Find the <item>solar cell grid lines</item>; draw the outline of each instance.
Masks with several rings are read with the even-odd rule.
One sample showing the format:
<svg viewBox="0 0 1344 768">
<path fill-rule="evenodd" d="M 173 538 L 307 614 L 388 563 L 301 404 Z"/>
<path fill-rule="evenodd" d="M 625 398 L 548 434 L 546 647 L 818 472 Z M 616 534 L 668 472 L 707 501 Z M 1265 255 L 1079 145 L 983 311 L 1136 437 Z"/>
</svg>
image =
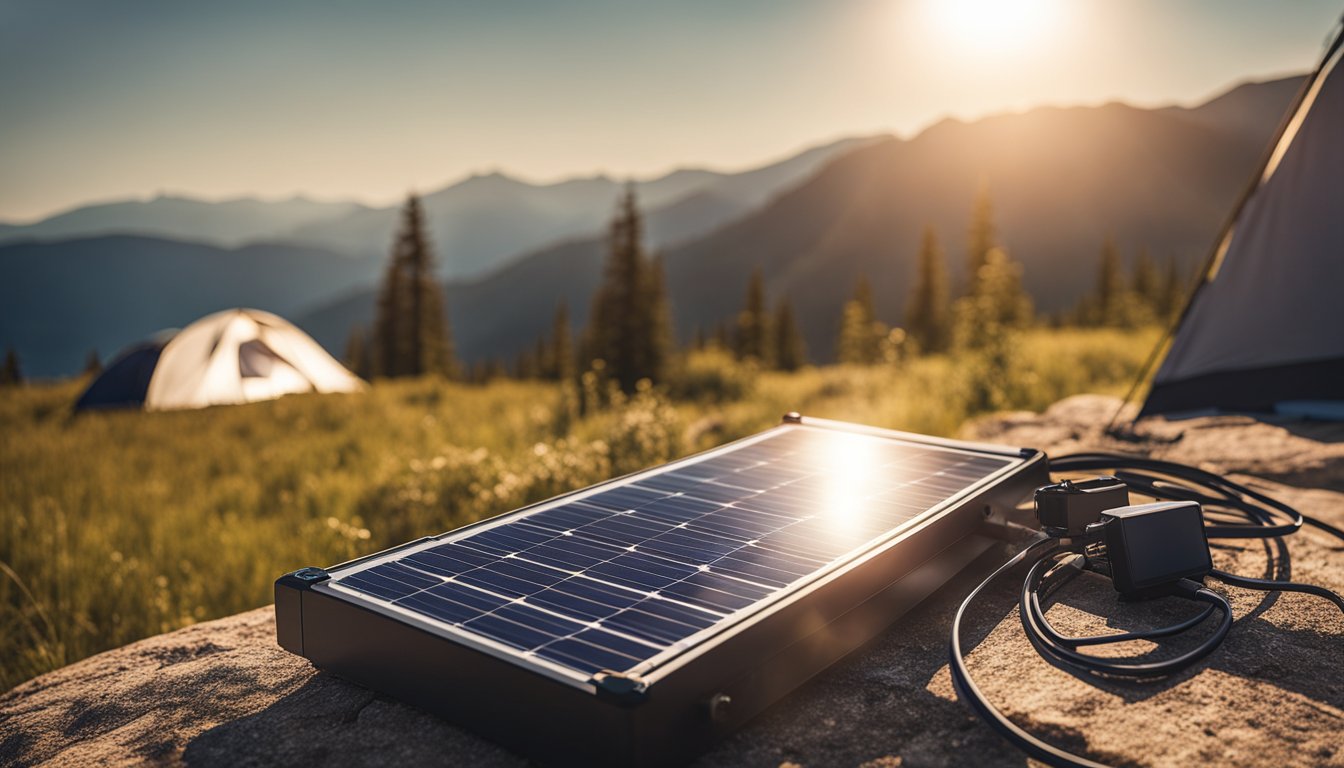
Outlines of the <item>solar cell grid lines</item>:
<svg viewBox="0 0 1344 768">
<path fill-rule="evenodd" d="M 1011 463 L 1011 459 L 853 433 L 796 427 L 777 430 L 688 462 L 678 463 L 476 529 L 332 575 L 337 585 L 349 593 L 506 646 L 522 657 L 543 660 L 585 678 L 600 670 L 628 671 L 686 643 L 693 635 L 731 623 L 739 613 L 816 574 L 849 553 L 866 546 Z"/>
</svg>

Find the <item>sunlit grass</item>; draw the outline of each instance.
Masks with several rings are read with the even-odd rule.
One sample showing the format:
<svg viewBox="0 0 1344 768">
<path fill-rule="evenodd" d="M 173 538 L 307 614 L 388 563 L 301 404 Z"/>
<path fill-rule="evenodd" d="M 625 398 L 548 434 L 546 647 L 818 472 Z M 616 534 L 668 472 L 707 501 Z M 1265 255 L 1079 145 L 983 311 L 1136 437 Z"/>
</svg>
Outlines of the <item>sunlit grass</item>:
<svg viewBox="0 0 1344 768">
<path fill-rule="evenodd" d="M 697 358 L 673 389 L 679 400 L 647 393 L 583 419 L 574 418 L 559 385 L 505 381 L 478 388 L 435 381 L 380 382 L 364 395 L 293 396 L 269 403 L 172 413 L 107 412 L 74 416 L 69 412 L 81 382 L 0 390 L 0 691 L 50 669 L 142 637 L 266 604 L 276 575 L 306 565 L 328 565 L 419 536 L 433 534 L 552 495 L 760 430 L 788 411 L 950 436 L 974 413 L 967 404 L 973 369 L 943 355 L 873 368 L 825 367 L 791 373 L 755 373 L 719 355 Z M 1085 391 L 1120 393 L 1129 382 L 1156 335 L 1152 331 L 1031 331 L 1022 338 L 1009 378 L 1010 407 L 1039 409 L 1068 394 Z"/>
</svg>

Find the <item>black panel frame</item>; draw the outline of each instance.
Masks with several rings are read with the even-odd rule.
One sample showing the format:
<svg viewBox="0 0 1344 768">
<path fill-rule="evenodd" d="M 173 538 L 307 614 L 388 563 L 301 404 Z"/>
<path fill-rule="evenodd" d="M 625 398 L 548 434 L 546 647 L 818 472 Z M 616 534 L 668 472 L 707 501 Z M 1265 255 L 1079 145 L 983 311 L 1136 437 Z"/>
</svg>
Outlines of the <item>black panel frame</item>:
<svg viewBox="0 0 1344 768">
<path fill-rule="evenodd" d="M 971 486 L 904 532 L 848 557 L 822 577 L 801 586 L 639 678 L 599 674 L 586 687 L 559 680 L 344 598 L 336 590 L 316 588 L 330 577 L 324 569 L 306 568 L 284 576 L 275 582 L 277 637 L 281 647 L 309 659 L 316 667 L 435 713 L 542 763 L 570 765 L 674 765 L 688 761 L 814 675 L 873 638 L 994 544 L 983 527 L 1012 515 L 1016 504 L 1048 480 L 1046 456 L 1039 451 L 966 443 L 796 416 L 775 429 L 791 429 L 800 424 L 1015 459 L 1006 471 Z M 432 536 L 335 567 L 333 571 L 436 539 Z M 456 534 L 533 510 L 534 505 L 452 532 Z M 594 486 L 602 487 L 638 476 L 643 472 Z"/>
</svg>

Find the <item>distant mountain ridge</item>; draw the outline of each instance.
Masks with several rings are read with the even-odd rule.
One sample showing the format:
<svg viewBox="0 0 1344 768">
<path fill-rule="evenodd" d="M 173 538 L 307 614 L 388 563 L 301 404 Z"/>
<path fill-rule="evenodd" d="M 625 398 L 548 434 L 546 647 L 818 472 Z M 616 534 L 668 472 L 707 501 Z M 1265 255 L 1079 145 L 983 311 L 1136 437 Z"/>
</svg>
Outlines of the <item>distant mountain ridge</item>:
<svg viewBox="0 0 1344 768">
<path fill-rule="evenodd" d="M 299 198 L 272 202 L 249 198 L 217 202 L 162 195 L 150 201 L 123 201 L 80 207 L 29 225 L 0 225 L 0 243 L 33 239 L 46 241 L 107 235 L 148 235 L 233 247 L 254 242 L 279 242 L 317 247 L 362 258 L 386 254 L 398 224 L 399 206 L 372 207 L 350 202 L 328 203 Z M 508 260 L 555 241 L 601 232 L 624 182 L 604 176 L 573 178 L 547 184 L 532 184 L 499 173 L 473 176 L 422 196 L 431 235 L 435 241 L 442 273 L 449 278 L 470 278 L 500 267 Z M 764 166 L 740 172 L 722 172 L 696 168 L 680 169 L 636 184 L 646 209 L 675 208 L 649 231 L 653 242 L 663 245 L 698 236 L 766 202 L 767 198 L 815 171 L 824 162 L 868 140 L 850 138 L 816 146 Z"/>
<path fill-rule="evenodd" d="M 881 319 L 899 324 L 914 280 L 914 259 L 924 225 L 937 228 L 955 279 L 961 279 L 970 209 L 980 183 L 989 183 L 1001 242 L 1025 265 L 1025 284 L 1043 311 L 1069 308 L 1094 283 L 1098 252 L 1106 236 L 1114 237 L 1129 259 L 1142 246 L 1160 260 L 1173 256 L 1186 268 L 1202 259 L 1297 89 L 1290 79 L 1237 88 L 1197 108 L 1145 110 L 1117 103 L 1087 108 L 1044 108 L 967 123 L 946 119 L 910 140 L 888 139 L 849 152 L 764 207 L 702 237 L 665 250 L 674 321 L 682 339 L 736 315 L 752 267 L 762 266 L 771 302 L 785 295 L 793 302 L 813 359 L 830 360 L 840 308 L 861 274 L 872 280 Z M 564 300 L 581 326 L 600 273 L 605 245 L 598 239 L 572 241 L 541 250 L 482 279 L 448 286 L 448 299 L 462 356 L 469 360 L 495 356 L 508 361 L 546 331 L 555 302 Z M 323 343 L 336 345 L 352 325 L 369 323 L 373 295 L 365 291 L 316 309 L 297 320 Z M 1218 127 L 1207 111 L 1242 116 L 1229 128 Z"/>
<path fill-rule="evenodd" d="M 278 239 L 298 228 L 326 221 L 334 221 L 356 213 L 365 207 L 353 202 L 322 202 L 299 197 L 276 201 L 243 198 L 221 201 L 207 201 L 184 196 L 160 195 L 148 201 L 132 200 L 108 202 L 81 206 L 26 225 L 0 224 L 0 243 L 24 240 L 57 240 L 109 235 L 133 235 L 202 242 L 225 247 L 233 247 L 256 241 Z"/>
</svg>

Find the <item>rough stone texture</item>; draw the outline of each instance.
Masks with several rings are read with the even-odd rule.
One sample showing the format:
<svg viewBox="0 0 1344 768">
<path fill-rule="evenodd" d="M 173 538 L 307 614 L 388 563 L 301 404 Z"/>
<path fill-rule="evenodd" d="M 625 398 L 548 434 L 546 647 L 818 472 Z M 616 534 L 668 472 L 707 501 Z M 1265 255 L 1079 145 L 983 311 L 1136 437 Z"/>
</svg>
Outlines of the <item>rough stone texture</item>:
<svg viewBox="0 0 1344 768">
<path fill-rule="evenodd" d="M 443 721 L 317 671 L 276 646 L 270 607 L 137 642 L 42 676 L 0 697 L 0 765 L 138 764 L 208 766 L 339 765 L 518 765 L 524 761 Z M 1117 684 L 1085 679 L 1046 663 L 1032 651 L 1016 619 L 1014 579 L 986 592 L 967 626 L 971 670 L 989 698 L 1030 731 L 1103 762 L 1142 765 L 1344 765 L 1344 616 L 1326 601 L 1292 593 L 1275 596 L 1220 587 L 1234 602 L 1237 620 L 1225 644 L 1203 663 L 1174 679 L 1152 684 Z M 949 619 L 959 600 L 993 564 L 986 558 L 867 647 L 818 677 L 701 759 L 701 765 L 897 766 L 1024 765 L 1025 759 L 969 714 L 953 696 L 945 660 Z M 1146 424 L 1136 440 L 1116 441 L 1100 434 L 1117 401 L 1082 396 L 1061 402 L 1043 415 L 1011 414 L 971 425 L 969 437 L 1040 447 L 1059 454 L 1079 447 L 1121 449 L 1265 477 L 1256 484 L 1310 514 L 1344 526 L 1344 446 L 1339 426 L 1269 425 L 1235 417 Z M 1050 614 L 1061 628 L 1078 633 L 1138 628 L 1192 611 L 1175 600 L 1120 606 L 1107 582 L 1089 574 L 1072 582 Z M 1344 547 L 1311 528 L 1288 540 L 1292 577 L 1344 591 Z M 1215 548 L 1216 566 L 1255 577 L 1268 574 L 1273 547 L 1249 541 Z"/>
</svg>

